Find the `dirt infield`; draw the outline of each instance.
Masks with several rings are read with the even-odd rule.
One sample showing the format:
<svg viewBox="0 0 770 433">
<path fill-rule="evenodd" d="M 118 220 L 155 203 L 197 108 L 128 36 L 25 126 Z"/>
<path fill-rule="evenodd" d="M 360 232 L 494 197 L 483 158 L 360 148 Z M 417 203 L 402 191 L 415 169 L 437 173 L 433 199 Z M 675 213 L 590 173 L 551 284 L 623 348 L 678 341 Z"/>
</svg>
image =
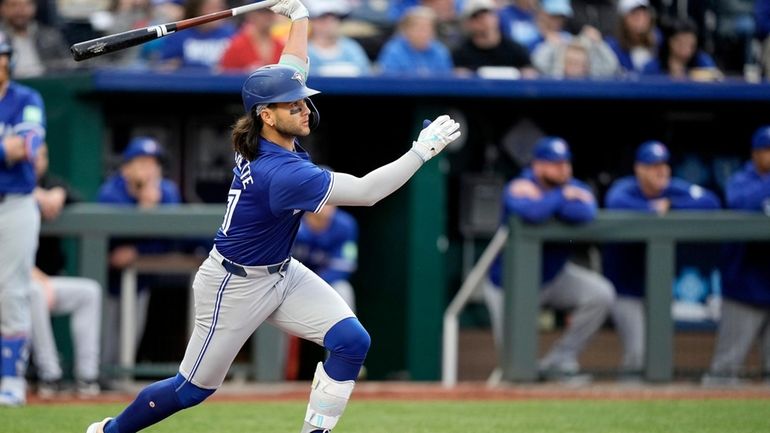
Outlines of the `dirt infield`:
<svg viewBox="0 0 770 433">
<path fill-rule="evenodd" d="M 384 382 L 362 382 L 355 387 L 354 400 L 499 400 L 584 400 L 588 399 L 603 400 L 674 400 L 697 399 L 770 399 L 770 384 L 760 384 L 729 388 L 706 388 L 692 384 L 642 385 L 638 384 L 597 383 L 578 387 L 554 384 L 540 385 L 505 385 L 491 388 L 482 383 L 463 383 L 452 389 L 443 388 L 440 384 L 430 383 Z M 287 401 L 307 399 L 309 383 L 294 382 L 283 384 L 227 384 L 211 397 L 210 401 L 229 402 Z M 140 389 L 142 385 L 131 385 L 121 392 L 108 392 L 96 399 L 84 400 L 65 395 L 51 400 L 42 400 L 32 395 L 29 400 L 30 404 L 128 403 Z"/>
</svg>

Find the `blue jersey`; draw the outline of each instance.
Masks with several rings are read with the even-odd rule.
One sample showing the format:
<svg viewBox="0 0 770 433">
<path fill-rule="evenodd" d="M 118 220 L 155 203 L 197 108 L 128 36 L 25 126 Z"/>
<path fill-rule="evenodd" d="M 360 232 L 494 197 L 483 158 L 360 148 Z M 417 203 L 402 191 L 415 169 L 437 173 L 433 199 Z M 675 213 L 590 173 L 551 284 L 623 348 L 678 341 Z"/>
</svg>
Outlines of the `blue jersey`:
<svg viewBox="0 0 770 433">
<path fill-rule="evenodd" d="M 543 223 L 554 217 L 568 223 L 584 223 L 592 220 L 596 217 L 597 207 L 595 200 L 589 203 L 578 200 L 567 200 L 563 194 L 563 186 L 546 190 L 539 185 L 532 171 L 528 169 L 518 178 L 513 180 L 507 184 L 503 193 L 503 207 L 502 224 L 506 224 L 512 215 L 517 215 L 526 223 L 534 224 Z M 551 280 L 559 273 L 566 263 L 571 253 L 569 246 L 558 244 L 546 244 L 543 250 L 542 280 L 544 284 Z M 516 197 L 512 194 L 511 189 L 515 181 L 520 179 L 527 179 L 533 182 L 540 188 L 543 196 L 539 199 Z M 490 273 L 490 279 L 497 287 L 502 287 L 502 269 L 501 256 L 498 256 L 492 266 Z M 571 179 L 568 184 L 582 189 L 592 194 L 587 185 L 575 179 Z"/>
<path fill-rule="evenodd" d="M 655 212 L 653 205 L 654 201 L 663 198 L 670 199 L 670 209 L 675 210 L 719 209 L 721 205 L 718 197 L 712 192 L 699 186 L 677 178 L 672 178 L 670 184 L 659 197 L 648 198 L 642 192 L 635 176 L 628 176 L 615 181 L 608 192 L 605 201 L 605 208 L 610 209 L 617 209 L 634 210 L 651 213 Z M 644 295 L 645 279 L 645 253 L 644 246 L 639 244 L 609 244 L 603 247 L 603 270 L 608 279 L 612 281 L 615 286 L 617 293 L 628 296 L 640 297 Z M 685 249 L 685 254 L 678 254 L 679 258 L 678 262 L 680 266 L 688 259 Z"/>
<path fill-rule="evenodd" d="M 770 308 L 770 266 L 768 266 L 768 257 L 770 257 L 770 243 L 763 242 L 730 245 L 726 249 L 723 278 L 723 293 L 726 297 L 747 303 Z M 726 188 L 726 198 L 728 208 L 733 209 L 764 213 L 770 216 L 770 174 L 761 174 L 757 172 L 753 163 L 749 162 L 729 179 Z"/>
<path fill-rule="evenodd" d="M 42 99 L 39 93 L 32 89 L 10 81 L 5 95 L 0 100 L 0 140 L 7 136 L 20 135 L 26 138 L 31 155 L 33 157 L 45 136 L 45 113 Z M 34 171 L 33 159 L 20 161 L 10 166 L 6 162 L 3 146 L 0 144 L 0 194 L 12 193 L 19 194 L 31 193 L 36 184 L 36 177 Z"/>
<path fill-rule="evenodd" d="M 205 31 L 198 28 L 193 28 L 183 32 L 173 34 L 168 37 L 161 49 L 161 56 L 162 60 L 171 59 L 181 59 L 181 68 L 188 68 L 210 69 L 216 66 L 229 45 L 230 41 L 236 33 L 236 28 L 229 24 L 225 24 L 209 31 Z"/>
<path fill-rule="evenodd" d="M 357 247 L 358 227 L 354 218 L 346 212 L 337 209 L 331 219 L 329 226 L 319 232 L 313 231 L 307 223 L 302 223 L 298 232 L 292 252 L 292 256 L 300 261 L 317 274 L 329 284 L 342 280 L 348 280 L 357 267 Z"/>
<path fill-rule="evenodd" d="M 313 164 L 306 152 L 296 143 L 297 152 L 287 150 L 261 137 L 259 141 L 259 156 L 250 162 L 238 155 L 223 223 L 215 238 L 215 245 L 218 251 L 230 261 L 247 266 L 263 266 L 279 263 L 288 258 L 303 215 L 305 211 L 318 212 L 327 201 L 333 185 L 333 175 Z"/>
<path fill-rule="evenodd" d="M 115 174 L 106 180 L 99 189 L 97 201 L 100 203 L 131 206 L 137 206 L 137 199 L 129 194 L 126 179 L 120 174 Z M 140 254 L 159 254 L 168 252 L 173 249 L 174 242 L 169 240 L 148 240 L 139 242 L 131 242 L 137 249 Z M 181 203 L 181 195 L 175 183 L 168 179 L 162 179 L 160 186 L 161 194 L 160 205 L 172 205 Z M 115 240 L 113 244 L 121 244 L 126 242 L 120 240 Z"/>
</svg>

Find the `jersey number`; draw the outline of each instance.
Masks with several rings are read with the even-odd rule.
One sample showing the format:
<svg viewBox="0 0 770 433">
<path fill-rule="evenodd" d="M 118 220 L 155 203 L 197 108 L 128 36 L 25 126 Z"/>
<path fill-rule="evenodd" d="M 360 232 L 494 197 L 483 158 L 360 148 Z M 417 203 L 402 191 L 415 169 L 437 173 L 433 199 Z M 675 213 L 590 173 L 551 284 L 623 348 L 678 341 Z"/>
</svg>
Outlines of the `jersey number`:
<svg viewBox="0 0 770 433">
<path fill-rule="evenodd" d="M 223 223 L 221 228 L 223 235 L 227 236 L 226 235 L 231 223 L 235 208 L 239 200 L 241 194 L 241 190 L 237 189 L 230 189 L 228 195 L 228 200 L 227 207 Z"/>
</svg>

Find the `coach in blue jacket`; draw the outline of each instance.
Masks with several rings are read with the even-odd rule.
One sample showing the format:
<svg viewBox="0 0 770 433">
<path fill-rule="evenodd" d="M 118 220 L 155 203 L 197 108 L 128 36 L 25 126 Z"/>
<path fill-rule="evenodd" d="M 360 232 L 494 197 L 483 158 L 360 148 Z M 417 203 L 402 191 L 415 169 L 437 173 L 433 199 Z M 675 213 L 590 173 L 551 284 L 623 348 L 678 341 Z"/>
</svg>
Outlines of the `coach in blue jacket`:
<svg viewBox="0 0 770 433">
<path fill-rule="evenodd" d="M 621 209 L 660 214 L 664 214 L 671 210 L 716 209 L 720 208 L 720 201 L 714 193 L 682 179 L 671 177 L 671 169 L 669 163 L 670 153 L 665 145 L 657 141 L 648 141 L 641 144 L 637 150 L 634 168 L 635 175 L 619 179 L 612 184 L 605 199 L 605 207 L 609 209 Z M 621 368 L 624 374 L 635 375 L 641 372 L 644 360 L 645 330 L 644 314 L 645 262 L 643 245 L 614 244 L 603 247 L 603 267 L 605 274 L 613 283 L 618 295 L 611 311 L 612 317 L 623 344 L 623 357 Z"/>
<path fill-rule="evenodd" d="M 767 379 L 770 374 L 770 260 L 770 243 L 749 243 L 728 245 L 723 272 L 723 301 L 715 351 L 709 373 L 704 379 L 704 384 L 719 384 L 738 380 L 747 354 L 755 338 L 760 337 L 763 363 L 763 373 Z M 732 209 L 763 213 L 770 216 L 770 125 L 758 128 L 752 139 L 752 160 L 729 178 L 726 188 L 727 206 Z"/>
<path fill-rule="evenodd" d="M 615 296 L 611 283 L 600 274 L 569 262 L 570 248 L 566 245 L 546 244 L 543 251 L 542 286 L 540 294 L 541 305 L 572 311 L 571 319 L 563 335 L 539 363 L 540 376 L 544 379 L 558 379 L 574 377 L 579 371 L 578 356 L 588 341 L 603 323 Z M 506 185 L 503 195 L 504 208 L 502 222 L 506 224 L 511 215 L 516 215 L 527 223 L 534 224 L 543 223 L 553 218 L 569 223 L 585 223 L 595 219 L 597 208 L 595 197 L 586 185 L 572 177 L 571 153 L 567 143 L 563 139 L 555 137 L 544 137 L 536 144 L 531 167 Z M 499 256 L 491 268 L 489 284 L 485 288 L 485 295 L 493 325 L 496 342 L 500 345 L 502 334 L 503 297 L 501 260 Z"/>
</svg>

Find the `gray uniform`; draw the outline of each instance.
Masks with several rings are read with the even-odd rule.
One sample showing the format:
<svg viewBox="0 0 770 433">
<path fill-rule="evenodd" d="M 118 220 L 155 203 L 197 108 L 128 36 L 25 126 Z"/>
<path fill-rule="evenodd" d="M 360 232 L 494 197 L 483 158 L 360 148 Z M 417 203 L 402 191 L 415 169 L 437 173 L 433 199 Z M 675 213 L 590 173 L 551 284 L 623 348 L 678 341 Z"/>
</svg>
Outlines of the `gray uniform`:
<svg viewBox="0 0 770 433">
<path fill-rule="evenodd" d="M 292 259 L 282 271 L 270 274 L 265 266 L 243 266 L 248 276 L 242 277 L 231 274 L 223 267 L 221 254 L 214 248 L 197 273 L 193 286 L 195 301 L 195 326 L 179 371 L 192 383 L 202 388 L 215 389 L 221 385 L 232 362 L 242 346 L 262 322 L 266 321 L 288 333 L 322 345 L 325 334 L 335 324 L 354 315 L 346 303 L 334 289 L 300 262 Z"/>
<path fill-rule="evenodd" d="M 52 315 L 70 314 L 70 328 L 73 340 L 75 359 L 75 375 L 77 379 L 89 381 L 97 379 L 99 372 L 99 334 L 101 319 L 101 286 L 95 281 L 87 278 L 67 277 L 50 277 L 55 294 L 55 301 L 49 313 L 42 285 L 36 282 L 33 283 L 31 293 L 31 310 L 32 326 L 31 345 L 34 361 L 41 379 L 47 381 L 61 380 L 62 374 L 56 345 L 53 336 L 50 319 Z"/>
</svg>

